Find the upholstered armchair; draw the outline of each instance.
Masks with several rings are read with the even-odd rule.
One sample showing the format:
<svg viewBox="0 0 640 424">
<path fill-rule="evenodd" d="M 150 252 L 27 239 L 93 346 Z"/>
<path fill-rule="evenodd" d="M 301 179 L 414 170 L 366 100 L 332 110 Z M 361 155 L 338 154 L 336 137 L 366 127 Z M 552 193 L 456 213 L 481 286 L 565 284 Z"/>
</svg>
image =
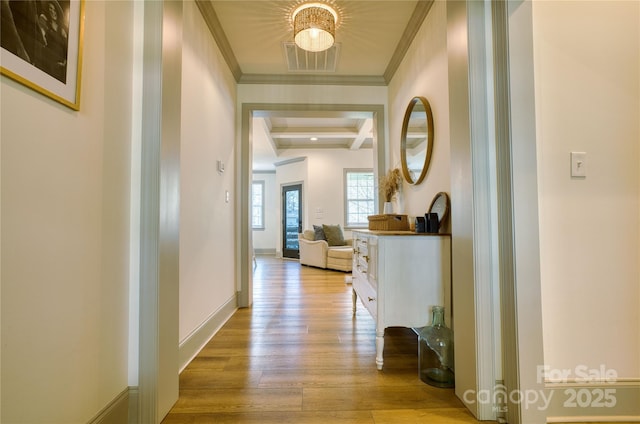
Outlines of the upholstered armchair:
<svg viewBox="0 0 640 424">
<path fill-rule="evenodd" d="M 347 272 L 351 272 L 352 268 L 353 248 L 352 248 L 352 239 L 342 240 L 343 244 L 338 246 L 330 245 L 330 242 L 324 239 L 320 239 L 316 240 L 316 233 L 312 230 L 306 230 L 298 235 L 300 258 L 300 264 L 326 269 L 332 269 Z"/>
</svg>

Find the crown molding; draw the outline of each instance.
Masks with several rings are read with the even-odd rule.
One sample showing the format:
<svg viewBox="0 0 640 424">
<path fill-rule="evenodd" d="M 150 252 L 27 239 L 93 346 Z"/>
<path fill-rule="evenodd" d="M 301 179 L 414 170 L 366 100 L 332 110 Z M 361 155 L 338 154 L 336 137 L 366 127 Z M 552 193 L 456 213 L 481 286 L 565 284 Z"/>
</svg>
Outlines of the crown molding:
<svg viewBox="0 0 640 424">
<path fill-rule="evenodd" d="M 238 62 L 216 14 L 212 4 L 209 0 L 194 0 L 199 9 L 208 27 L 235 79 L 237 83 L 242 76 L 242 72 Z"/>
<path fill-rule="evenodd" d="M 243 74 L 237 82 L 240 84 L 274 84 L 297 85 L 338 85 L 361 86 L 386 86 L 387 83 L 382 76 L 362 76 L 340 75 L 313 75 L 307 74 L 303 75 L 297 74 L 292 75 L 274 74 Z"/>
<path fill-rule="evenodd" d="M 401 38 L 400 39 L 392 57 L 383 75 L 386 85 L 390 82 L 405 56 L 409 48 L 417 33 L 429 12 L 435 0 L 419 0 Z"/>
</svg>

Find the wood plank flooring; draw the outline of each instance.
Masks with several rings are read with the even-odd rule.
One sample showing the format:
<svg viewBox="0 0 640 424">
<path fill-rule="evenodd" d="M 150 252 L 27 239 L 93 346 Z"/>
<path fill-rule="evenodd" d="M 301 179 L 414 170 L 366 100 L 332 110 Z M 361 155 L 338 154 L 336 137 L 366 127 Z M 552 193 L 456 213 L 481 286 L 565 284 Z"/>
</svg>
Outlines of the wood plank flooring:
<svg viewBox="0 0 640 424">
<path fill-rule="evenodd" d="M 410 329 L 388 328 L 385 338 L 384 371 L 377 371 L 375 363 L 375 325 L 367 311 L 359 303 L 356 315 L 352 315 L 351 288 L 345 281 L 349 274 L 301 266 L 298 262 L 259 256 L 254 273 L 254 304 L 252 308 L 238 310 L 181 374 L 179 399 L 162 424 L 242 423 L 281 424 L 289 423 L 304 424 L 348 423 L 352 424 L 409 423 L 477 423 L 450 389 L 435 388 L 420 382 L 417 372 L 417 342 L 415 334 Z"/>
</svg>

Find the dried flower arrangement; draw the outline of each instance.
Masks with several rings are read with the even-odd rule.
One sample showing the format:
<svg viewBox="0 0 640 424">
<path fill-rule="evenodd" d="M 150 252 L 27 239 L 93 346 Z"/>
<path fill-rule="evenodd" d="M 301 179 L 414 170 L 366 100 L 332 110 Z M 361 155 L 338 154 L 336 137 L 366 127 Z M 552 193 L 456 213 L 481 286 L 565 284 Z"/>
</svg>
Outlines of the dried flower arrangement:
<svg viewBox="0 0 640 424">
<path fill-rule="evenodd" d="M 402 183 L 402 178 L 400 170 L 397 168 L 388 171 L 386 175 L 380 178 L 379 189 L 384 198 L 386 202 L 391 202 L 396 195 L 399 191 L 401 187 Z"/>
</svg>

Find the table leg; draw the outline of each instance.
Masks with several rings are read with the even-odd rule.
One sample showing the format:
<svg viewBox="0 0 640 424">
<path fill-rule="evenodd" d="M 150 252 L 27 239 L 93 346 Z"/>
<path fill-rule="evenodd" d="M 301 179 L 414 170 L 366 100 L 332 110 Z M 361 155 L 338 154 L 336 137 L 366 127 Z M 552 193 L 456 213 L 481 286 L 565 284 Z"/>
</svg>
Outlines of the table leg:
<svg viewBox="0 0 640 424">
<path fill-rule="evenodd" d="M 356 289 L 352 289 L 352 304 L 353 302 L 352 309 L 353 307 L 352 311 L 354 316 L 356 315 L 357 303 L 357 294 L 355 290 Z"/>
<path fill-rule="evenodd" d="M 383 360 L 384 338 L 384 329 L 380 330 L 376 329 L 376 364 L 378 370 L 382 370 L 383 366 Z"/>
</svg>

